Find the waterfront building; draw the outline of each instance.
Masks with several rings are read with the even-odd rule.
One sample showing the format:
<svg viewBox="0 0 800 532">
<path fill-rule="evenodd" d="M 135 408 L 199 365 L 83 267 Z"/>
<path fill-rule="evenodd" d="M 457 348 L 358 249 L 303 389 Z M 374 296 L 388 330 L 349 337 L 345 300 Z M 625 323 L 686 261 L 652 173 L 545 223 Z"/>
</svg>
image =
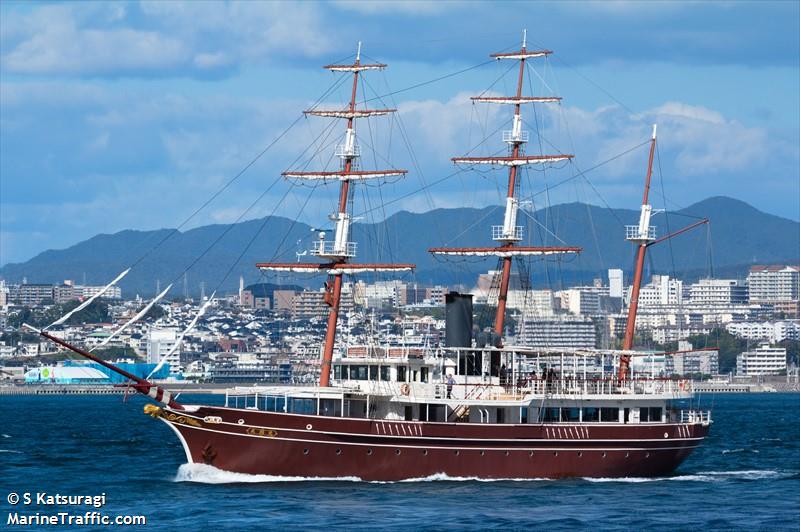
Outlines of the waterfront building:
<svg viewBox="0 0 800 532">
<path fill-rule="evenodd" d="M 737 375 L 742 376 L 776 375 L 786 371 L 787 367 L 787 351 L 785 348 L 773 347 L 765 343 L 755 349 L 741 353 L 737 357 L 736 371 Z"/>
</svg>

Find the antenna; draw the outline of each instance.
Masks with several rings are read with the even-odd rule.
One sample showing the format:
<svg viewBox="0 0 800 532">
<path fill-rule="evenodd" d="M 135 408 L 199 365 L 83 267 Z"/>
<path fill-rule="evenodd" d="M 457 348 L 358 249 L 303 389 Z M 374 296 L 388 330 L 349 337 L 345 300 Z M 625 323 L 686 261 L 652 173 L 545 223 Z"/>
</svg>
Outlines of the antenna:
<svg viewBox="0 0 800 532">
<path fill-rule="evenodd" d="M 652 137 L 653 141 L 654 139 L 655 141 L 656 137 L 657 124 L 653 124 Z"/>
<path fill-rule="evenodd" d="M 361 41 L 358 41 L 357 49 L 356 62 L 360 62 L 360 58 L 362 43 Z"/>
<path fill-rule="evenodd" d="M 523 29 L 523 37 L 522 48 L 524 49 L 526 48 L 527 38 L 527 29 Z"/>
</svg>

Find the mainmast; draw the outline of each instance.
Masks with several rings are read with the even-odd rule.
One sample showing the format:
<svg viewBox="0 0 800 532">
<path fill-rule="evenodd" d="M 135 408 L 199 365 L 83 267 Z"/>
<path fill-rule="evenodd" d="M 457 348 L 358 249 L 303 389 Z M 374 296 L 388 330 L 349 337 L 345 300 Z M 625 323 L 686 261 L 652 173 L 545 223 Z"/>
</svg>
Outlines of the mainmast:
<svg viewBox="0 0 800 532">
<path fill-rule="evenodd" d="M 327 272 L 329 279 L 325 284 L 325 302 L 330 306 L 321 363 L 320 386 L 325 387 L 329 385 L 331 364 L 335 342 L 337 324 L 339 315 L 343 275 L 367 272 L 398 271 L 414 269 L 414 264 L 353 264 L 348 261 L 356 256 L 356 243 L 348 240 L 352 216 L 348 210 L 352 197 L 351 182 L 376 178 L 405 175 L 408 171 L 396 169 L 363 171 L 356 169 L 361 150 L 356 143 L 355 119 L 384 115 L 397 111 L 393 109 L 356 109 L 356 99 L 359 76 L 363 71 L 384 69 L 388 65 L 380 63 L 360 63 L 361 45 L 360 41 L 354 63 L 341 65 L 327 65 L 322 68 L 335 72 L 351 72 L 353 76 L 350 100 L 345 110 L 324 110 L 314 109 L 305 111 L 305 115 L 346 119 L 344 142 L 337 146 L 335 154 L 340 160 L 340 169 L 336 171 L 305 172 L 287 171 L 282 173 L 283 177 L 310 180 L 338 180 L 340 184 L 338 210 L 329 217 L 335 222 L 334 240 L 326 240 L 324 231 L 319 233 L 319 240 L 315 241 L 311 254 L 323 259 L 325 263 L 260 263 L 256 266 L 263 270 L 302 272 Z"/>
<path fill-rule="evenodd" d="M 623 350 L 631 350 L 633 345 L 635 326 L 642 275 L 646 251 L 650 244 L 654 242 L 656 238 L 654 226 L 650 226 L 650 220 L 652 213 L 652 207 L 649 203 L 649 194 L 656 143 L 656 125 L 653 125 L 649 157 L 639 223 L 637 226 L 626 226 L 626 239 L 637 245 L 637 254 L 625 332 L 623 346 Z M 627 378 L 631 355 L 624 354 L 620 358 L 618 376 L 621 380 Z"/>
<path fill-rule="evenodd" d="M 544 255 L 579 252 L 581 248 L 573 247 L 534 247 L 517 245 L 523 238 L 523 227 L 516 225 L 519 203 L 516 194 L 518 187 L 518 167 L 527 165 L 552 163 L 571 159 L 573 155 L 558 154 L 554 155 L 524 155 L 524 147 L 529 139 L 529 132 L 522 129 L 521 104 L 560 102 L 560 97 L 524 97 L 522 93 L 526 60 L 547 56 L 553 52 L 548 50 L 527 50 L 525 29 L 521 49 L 517 52 L 490 54 L 497 60 L 519 60 L 518 76 L 515 96 L 486 96 L 472 97 L 471 101 L 483 103 L 514 104 L 514 113 L 511 131 L 503 131 L 503 141 L 508 144 L 509 154 L 504 157 L 456 157 L 451 160 L 456 164 L 465 164 L 472 165 L 481 164 L 509 166 L 505 212 L 503 226 L 492 226 L 492 239 L 498 243 L 498 247 L 446 248 L 433 248 L 428 251 L 435 254 L 466 256 L 495 256 L 502 259 L 502 266 L 498 298 L 498 306 L 493 330 L 502 338 L 504 328 L 505 314 L 513 257 L 518 256 Z"/>
</svg>

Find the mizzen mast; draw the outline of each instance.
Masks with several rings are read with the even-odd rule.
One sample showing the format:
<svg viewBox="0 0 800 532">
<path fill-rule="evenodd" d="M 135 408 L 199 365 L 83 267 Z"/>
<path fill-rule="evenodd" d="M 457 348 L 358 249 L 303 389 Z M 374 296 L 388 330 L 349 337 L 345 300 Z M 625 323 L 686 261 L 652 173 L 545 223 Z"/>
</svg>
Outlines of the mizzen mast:
<svg viewBox="0 0 800 532">
<path fill-rule="evenodd" d="M 414 264 L 357 264 L 348 262 L 356 256 L 356 243 L 349 240 L 352 216 L 348 209 L 352 196 L 351 183 L 371 179 L 405 175 L 407 170 L 395 169 L 366 171 L 357 169 L 357 162 L 360 156 L 360 147 L 356 144 L 355 119 L 386 115 L 396 111 L 395 109 L 356 109 L 356 99 L 359 77 L 363 71 L 384 69 L 388 65 L 380 63 L 361 63 L 361 45 L 359 41 L 355 61 L 351 64 L 333 64 L 322 67 L 333 72 L 353 73 L 350 101 L 345 109 L 314 109 L 305 111 L 305 115 L 346 119 L 346 128 L 343 143 L 337 146 L 335 154 L 340 160 L 340 169 L 335 171 L 286 171 L 281 174 L 286 178 L 308 180 L 339 181 L 340 187 L 337 211 L 329 217 L 335 222 L 334 240 L 326 240 L 324 231 L 319 233 L 319 240 L 315 241 L 310 254 L 326 261 L 322 263 L 260 263 L 256 266 L 263 270 L 313 273 L 326 272 L 330 278 L 325 284 L 325 301 L 330 307 L 321 364 L 320 387 L 329 386 L 331 365 L 340 308 L 343 275 L 370 272 L 407 271 L 414 268 Z"/>
<path fill-rule="evenodd" d="M 526 60 L 551 55 L 551 50 L 527 50 L 526 29 L 523 34 L 521 50 L 509 53 L 497 53 L 490 56 L 498 60 L 519 60 L 519 68 L 515 96 L 480 96 L 471 98 L 473 102 L 503 104 L 509 104 L 514 106 L 512 130 L 503 132 L 503 141 L 508 144 L 509 152 L 507 156 L 469 157 L 456 157 L 451 159 L 455 164 L 476 165 L 481 164 L 509 167 L 507 193 L 503 226 L 492 226 L 492 238 L 499 244 L 495 247 L 443 248 L 432 248 L 428 251 L 434 254 L 461 256 L 495 256 L 502 259 L 502 270 L 499 288 L 498 306 L 493 330 L 502 338 L 504 327 L 506 305 L 513 257 L 539 255 L 544 255 L 580 252 L 580 247 L 538 247 L 517 245 L 523 238 L 523 227 L 516 225 L 519 203 L 516 194 L 518 187 L 518 168 L 527 165 L 552 163 L 569 160 L 574 156 L 565 154 L 545 155 L 526 155 L 523 148 L 529 139 L 529 132 L 522 129 L 521 108 L 523 104 L 544 103 L 558 103 L 562 99 L 558 97 L 545 97 L 523 96 L 522 92 Z"/>
<path fill-rule="evenodd" d="M 652 207 L 649 203 L 649 194 L 656 143 L 656 125 L 653 125 L 649 156 L 639 223 L 635 226 L 626 226 L 626 239 L 637 245 L 637 254 L 625 332 L 623 344 L 623 350 L 632 350 L 633 344 L 636 318 L 645 257 L 647 248 L 656 239 L 655 226 L 650 226 L 650 220 L 652 213 Z M 618 376 L 621 380 L 627 378 L 628 370 L 630 363 L 630 355 L 625 354 L 620 357 Z"/>
</svg>

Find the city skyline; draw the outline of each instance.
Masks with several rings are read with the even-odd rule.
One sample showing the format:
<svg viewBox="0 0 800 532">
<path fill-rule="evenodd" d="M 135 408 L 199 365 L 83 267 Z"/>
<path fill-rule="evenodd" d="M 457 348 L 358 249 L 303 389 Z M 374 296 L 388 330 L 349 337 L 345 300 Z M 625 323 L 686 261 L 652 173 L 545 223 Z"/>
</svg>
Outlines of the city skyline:
<svg viewBox="0 0 800 532">
<path fill-rule="evenodd" d="M 489 53 L 518 45 L 525 27 L 531 44 L 556 50 L 536 89 L 549 89 L 566 99 L 552 119 L 567 126 L 551 132 L 561 150 L 576 152 L 577 169 L 585 170 L 647 139 L 651 122 L 659 122 L 659 160 L 669 209 L 718 193 L 744 199 L 764 211 L 795 220 L 800 218 L 798 166 L 798 6 L 794 3 L 679 4 L 607 3 L 521 4 L 522 15 L 511 30 L 504 21 L 515 8 L 509 4 L 459 3 L 203 4 L 201 8 L 178 3 L 36 4 L 6 2 L 2 6 L 1 28 L 2 192 L 0 264 L 26 260 L 44 249 L 65 247 L 99 233 L 176 226 L 249 162 L 332 82 L 319 66 L 355 52 L 356 40 L 364 41 L 365 56 L 390 63 L 384 79 L 374 80 L 376 94 L 384 95 L 484 63 Z M 467 96 L 479 93 L 502 73 L 495 64 L 399 93 L 386 105 L 397 105 L 420 167 L 413 167 L 408 153 L 392 153 L 392 162 L 411 169 L 409 182 L 390 186 L 384 200 L 400 197 L 452 171 L 448 158 L 468 151 L 471 107 Z M 287 167 L 313 135 L 305 124 L 246 174 L 187 227 L 232 221 Z M 552 191 L 552 203 L 577 200 L 635 209 L 647 156 L 641 149 L 591 174 L 592 184 L 571 185 Z M 493 179 L 457 178 L 393 204 L 389 211 L 497 203 L 496 175 Z M 272 203 L 288 191 L 280 186 L 244 217 L 248 219 L 270 214 Z M 300 217 L 311 224 L 325 219 L 331 198 L 323 198 Z M 293 217 L 306 195 L 290 193 L 281 215 Z M 532 188 L 548 186 L 563 176 L 553 173 L 547 180 L 532 179 Z M 486 124 L 507 118 L 487 114 Z M 488 142 L 496 148 L 502 143 L 491 135 Z"/>
</svg>

